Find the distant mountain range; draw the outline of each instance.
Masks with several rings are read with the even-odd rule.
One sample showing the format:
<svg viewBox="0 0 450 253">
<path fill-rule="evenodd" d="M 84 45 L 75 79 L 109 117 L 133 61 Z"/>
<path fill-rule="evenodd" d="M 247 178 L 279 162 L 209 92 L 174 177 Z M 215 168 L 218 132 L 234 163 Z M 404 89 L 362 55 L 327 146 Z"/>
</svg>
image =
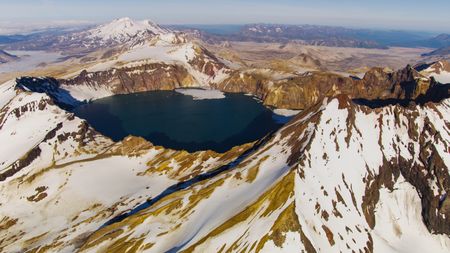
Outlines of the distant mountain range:
<svg viewBox="0 0 450 253">
<path fill-rule="evenodd" d="M 1 63 L 5 63 L 15 60 L 19 59 L 18 58 L 17 56 L 10 54 L 2 50 L 0 50 L 0 65 Z"/>
<path fill-rule="evenodd" d="M 422 45 L 428 47 L 435 48 L 450 47 L 450 34 L 441 34 L 437 36 L 424 41 L 422 41 Z"/>
<path fill-rule="evenodd" d="M 79 48 L 90 49 L 98 47 L 100 43 L 107 45 L 117 44 L 132 39 L 129 35 L 133 34 L 140 38 L 159 33 L 167 28 L 184 31 L 211 43 L 220 43 L 224 41 L 237 41 L 270 42 L 284 43 L 295 40 L 311 45 L 338 47 L 373 48 L 383 48 L 395 46 L 404 47 L 423 47 L 438 48 L 450 46 L 450 35 L 446 34 L 435 35 L 430 33 L 390 30 L 355 29 L 342 27 L 311 25 L 258 24 L 240 25 L 175 25 L 164 28 L 148 20 L 133 22 L 130 18 L 115 19 L 107 26 L 103 25 L 92 28 L 84 28 L 78 31 L 59 29 L 55 29 L 28 35 L 22 35 L 0 36 L 0 45 L 3 44 L 2 49 L 46 50 L 56 48 L 67 49 Z M 76 45 L 81 41 L 85 44 Z"/>
<path fill-rule="evenodd" d="M 105 48 L 121 44 L 134 43 L 168 31 L 167 30 L 148 20 L 138 21 L 134 21 L 129 18 L 120 18 L 109 23 L 90 28 L 72 31 L 61 31 L 59 32 L 51 31 L 19 37 L 18 41 L 14 41 L 14 37 L 3 37 L 4 44 L 3 48 L 9 49 L 26 50 L 63 50 L 69 52 L 74 50 L 79 51 L 91 51 L 100 48 Z"/>
<path fill-rule="evenodd" d="M 434 38 L 430 39 L 427 43 L 433 47 L 437 47 L 438 49 L 431 52 L 423 55 L 424 56 L 429 56 L 434 57 L 445 58 L 450 59 L 450 35 L 448 34 L 442 34 Z"/>
<path fill-rule="evenodd" d="M 437 36 L 430 33 L 393 30 L 385 30 L 357 29 L 330 26 L 308 25 L 259 24 L 250 24 L 252 25 L 234 26 L 219 25 L 215 26 L 174 26 L 172 27 L 190 32 L 206 41 L 217 43 L 225 40 L 234 41 L 273 42 L 284 43 L 295 40 L 302 41 L 306 44 L 336 47 L 379 48 L 384 48 L 393 46 L 406 47 L 425 47 L 438 48 L 444 46 L 450 46 L 450 41 L 448 41 L 448 34 L 442 34 Z"/>
<path fill-rule="evenodd" d="M 437 49 L 429 53 L 424 54 L 421 56 L 434 58 L 441 59 L 450 59 L 450 47 L 444 47 Z"/>
</svg>

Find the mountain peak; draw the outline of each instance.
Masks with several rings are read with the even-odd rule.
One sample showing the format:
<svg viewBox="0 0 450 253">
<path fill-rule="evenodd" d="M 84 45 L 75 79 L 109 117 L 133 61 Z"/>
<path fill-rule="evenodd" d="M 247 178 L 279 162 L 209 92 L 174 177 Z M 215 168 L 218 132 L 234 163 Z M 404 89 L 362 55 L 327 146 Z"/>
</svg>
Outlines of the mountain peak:
<svg viewBox="0 0 450 253">
<path fill-rule="evenodd" d="M 132 38 L 140 35 L 151 34 L 164 34 L 168 32 L 168 30 L 162 28 L 155 23 L 149 20 L 136 21 L 128 17 L 124 17 L 122 18 L 116 19 L 109 23 L 104 24 L 92 29 L 88 31 L 90 38 L 97 39 L 104 41 L 108 41 L 125 42 Z"/>
<path fill-rule="evenodd" d="M 448 40 L 450 39 L 450 34 L 443 33 L 438 35 L 435 37 L 435 39 Z"/>
<path fill-rule="evenodd" d="M 114 18 L 113 22 L 120 22 L 127 21 L 132 22 L 132 19 L 129 17 L 123 17 L 115 19 Z"/>
<path fill-rule="evenodd" d="M 127 27 L 131 27 L 135 25 L 135 21 L 128 17 L 125 17 L 121 18 L 115 19 L 108 23 L 103 24 L 104 28 L 106 26 L 112 26 L 112 25 L 116 26 Z"/>
</svg>

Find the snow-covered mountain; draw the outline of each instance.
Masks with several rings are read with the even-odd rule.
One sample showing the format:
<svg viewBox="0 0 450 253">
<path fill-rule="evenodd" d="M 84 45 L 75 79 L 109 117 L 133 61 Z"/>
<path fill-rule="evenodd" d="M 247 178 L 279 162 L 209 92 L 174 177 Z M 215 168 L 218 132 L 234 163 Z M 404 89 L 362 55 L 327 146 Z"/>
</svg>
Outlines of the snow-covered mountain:
<svg viewBox="0 0 450 253">
<path fill-rule="evenodd" d="M 434 62 L 430 64 L 424 64 L 417 67 L 420 71 L 421 74 L 428 77 L 434 77 L 436 81 L 441 82 L 439 83 L 445 84 L 450 83 L 450 63 L 447 61 L 442 60 L 440 61 Z"/>
<path fill-rule="evenodd" d="M 5 45 L 5 48 L 12 50 L 34 50 L 57 51 L 61 51 L 66 54 L 83 54 L 100 49 L 110 49 L 116 47 L 127 46 L 153 37 L 156 35 L 170 33 L 171 31 L 161 27 L 155 23 L 149 20 L 143 20 L 139 21 L 128 18 L 119 18 L 107 23 L 92 27 L 86 27 L 68 31 L 62 31 L 56 34 L 51 32 L 34 35 L 31 39 L 16 43 Z"/>
<path fill-rule="evenodd" d="M 125 17 L 125 18 L 116 19 L 109 23 L 101 25 L 95 28 L 91 29 L 86 32 L 88 35 L 86 37 L 95 40 L 99 40 L 105 43 L 112 42 L 123 43 L 135 39 L 139 37 L 146 37 L 152 35 L 164 34 L 170 32 L 166 29 L 163 29 L 158 25 L 149 20 L 135 21 L 129 18 Z"/>
<path fill-rule="evenodd" d="M 230 71 L 224 63 L 204 47 L 188 38 L 183 33 L 169 32 L 156 35 L 149 39 L 130 44 L 126 47 L 107 58 L 99 61 L 87 68 L 61 81 L 63 87 L 79 100 L 87 100 L 117 94 L 164 89 L 173 89 L 183 87 L 202 87 L 209 86 L 214 83 L 218 83 L 227 78 Z"/>
<path fill-rule="evenodd" d="M 82 55 L 102 49 L 113 49 L 117 47 L 128 47 L 159 36 L 165 40 L 172 39 L 186 39 L 185 35 L 178 31 L 163 27 L 150 20 L 135 20 L 128 17 L 124 17 L 113 20 L 109 22 L 93 26 L 82 27 L 67 31 L 58 31 L 53 33 L 49 32 L 40 34 L 33 35 L 30 40 L 25 40 L 20 42 L 3 45 L 3 48 L 10 50 L 34 50 L 57 51 L 62 51 L 64 54 L 77 56 Z"/>
<path fill-rule="evenodd" d="M 59 44 L 74 48 L 78 47 L 83 48 L 103 48 L 109 46 L 122 46 L 128 44 L 133 44 L 153 37 L 157 35 L 170 33 L 170 31 L 161 27 L 149 20 L 135 21 L 129 18 L 120 18 L 109 23 L 103 24 L 88 30 L 74 33 L 60 37 Z"/>
<path fill-rule="evenodd" d="M 0 145 L 0 250 L 7 252 L 37 250 L 48 252 L 259 252 L 395 252 L 447 252 L 450 247 L 450 204 L 447 194 L 450 188 L 449 164 L 450 128 L 450 100 L 406 106 L 389 105 L 372 109 L 354 102 L 345 95 L 325 99 L 300 114 L 280 130 L 256 143 L 237 147 L 224 154 L 207 151 L 192 154 L 155 147 L 141 138 L 131 137 L 115 143 L 95 132 L 87 123 L 55 105 L 60 97 L 31 91 L 26 87 L 11 81 L 0 86 L 0 141 L 9 145 Z"/>
</svg>

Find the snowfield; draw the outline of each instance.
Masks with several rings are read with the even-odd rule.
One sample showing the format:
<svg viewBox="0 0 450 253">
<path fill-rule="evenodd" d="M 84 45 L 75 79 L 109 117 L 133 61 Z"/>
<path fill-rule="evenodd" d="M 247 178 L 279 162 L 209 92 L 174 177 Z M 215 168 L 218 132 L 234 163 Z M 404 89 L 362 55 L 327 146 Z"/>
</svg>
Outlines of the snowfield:
<svg viewBox="0 0 450 253">
<path fill-rule="evenodd" d="M 447 84 L 450 83 L 450 72 L 445 71 L 438 74 L 432 74 L 431 76 L 435 78 L 435 80 L 443 84 Z"/>
<path fill-rule="evenodd" d="M 450 83 L 450 63 L 446 61 L 437 61 L 437 62 L 430 64 L 430 66 L 426 69 L 419 72 L 427 77 L 434 77 L 436 81 L 442 84 L 446 84 Z"/>
</svg>

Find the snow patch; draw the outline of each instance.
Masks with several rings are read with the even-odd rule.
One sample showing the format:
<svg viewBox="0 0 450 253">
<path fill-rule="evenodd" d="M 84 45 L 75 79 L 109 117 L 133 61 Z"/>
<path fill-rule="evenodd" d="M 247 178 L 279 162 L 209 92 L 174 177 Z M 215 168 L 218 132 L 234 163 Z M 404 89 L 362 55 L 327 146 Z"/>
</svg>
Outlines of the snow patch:
<svg viewBox="0 0 450 253">
<path fill-rule="evenodd" d="M 444 235 L 436 235 L 429 233 L 422 220 L 421 209 L 421 201 L 414 187 L 401 177 L 394 187 L 395 190 L 391 192 L 386 188 L 380 189 L 380 201 L 377 206 L 376 211 L 376 225 L 374 229 L 374 252 L 404 252 L 412 253 L 427 252 L 442 253 L 447 252 L 450 247 L 450 238 Z"/>
<path fill-rule="evenodd" d="M 450 83 L 450 72 L 444 71 L 439 74 L 431 74 L 430 76 L 434 77 L 436 81 L 437 81 L 442 84 L 446 84 Z"/>
</svg>

